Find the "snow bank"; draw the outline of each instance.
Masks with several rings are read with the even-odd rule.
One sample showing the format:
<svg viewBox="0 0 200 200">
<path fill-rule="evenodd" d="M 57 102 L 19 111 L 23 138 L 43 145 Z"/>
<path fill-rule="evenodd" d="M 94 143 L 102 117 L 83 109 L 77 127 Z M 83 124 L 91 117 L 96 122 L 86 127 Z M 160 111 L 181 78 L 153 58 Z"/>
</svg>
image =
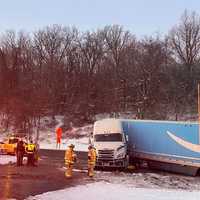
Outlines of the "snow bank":
<svg viewBox="0 0 200 200">
<path fill-rule="evenodd" d="M 88 151 L 88 138 L 86 137 L 83 138 L 75 139 L 76 138 L 72 139 L 62 139 L 61 145 L 60 148 L 62 150 L 66 150 L 67 146 L 70 144 L 74 144 L 75 146 L 75 151 Z M 56 149 L 56 139 L 52 137 L 53 138 L 46 139 L 48 140 L 42 141 L 40 143 L 40 148 L 43 149 Z"/>
<path fill-rule="evenodd" d="M 77 128 L 75 127 L 74 126 L 70 132 L 63 132 L 62 136 L 60 149 L 65 151 L 69 144 L 74 144 L 75 146 L 75 151 L 88 151 L 88 147 L 89 141 L 88 135 L 91 131 L 92 129 L 92 125 L 88 125 L 86 126 Z M 55 117 L 56 121 L 56 125 L 55 126 L 51 128 L 47 128 L 47 123 L 48 125 L 51 121 L 49 117 L 45 117 L 43 118 L 41 123 L 42 128 L 40 132 L 39 143 L 40 148 L 43 149 L 51 149 L 55 150 L 56 148 L 56 128 L 62 126 L 63 126 L 63 121 L 64 117 L 62 116 L 57 116 Z M 4 134 L 0 134 L 0 141 L 4 141 L 7 137 L 6 133 Z M 33 138 L 36 138 L 36 135 L 34 135 Z"/>
<path fill-rule="evenodd" d="M 67 132 L 63 132 L 62 136 L 60 149 L 62 150 L 66 150 L 67 146 L 70 144 L 74 144 L 75 146 L 75 151 L 87 151 L 88 149 L 88 144 L 89 140 L 88 135 L 91 131 L 92 127 L 92 125 L 87 125 L 89 126 L 79 127 L 80 128 L 73 127 L 72 130 L 71 130 Z M 40 131 L 40 141 L 39 141 L 41 150 L 42 149 L 56 149 L 56 128 L 63 126 L 63 122 L 64 118 L 63 116 L 57 116 L 55 117 L 57 124 L 54 128 L 47 130 Z M 45 119 L 48 121 L 48 118 Z"/>
<path fill-rule="evenodd" d="M 16 157 L 14 156 L 4 155 L 0 155 L 0 165 L 3 165 L 11 163 L 16 163 Z"/>
<path fill-rule="evenodd" d="M 81 200 L 85 199 L 106 200 L 123 200 L 121 199 L 131 200 L 135 199 L 140 200 L 176 200 L 196 200 L 200 199 L 200 192 L 192 192 L 180 190 L 164 190 L 152 189 L 148 189 L 129 187 L 125 185 L 109 183 L 105 182 L 97 182 L 95 183 L 91 183 L 83 186 L 83 185 L 62 190 L 55 191 L 53 192 L 49 192 L 33 197 L 29 197 L 28 200 L 63 200 L 67 198 L 69 200 Z"/>
</svg>

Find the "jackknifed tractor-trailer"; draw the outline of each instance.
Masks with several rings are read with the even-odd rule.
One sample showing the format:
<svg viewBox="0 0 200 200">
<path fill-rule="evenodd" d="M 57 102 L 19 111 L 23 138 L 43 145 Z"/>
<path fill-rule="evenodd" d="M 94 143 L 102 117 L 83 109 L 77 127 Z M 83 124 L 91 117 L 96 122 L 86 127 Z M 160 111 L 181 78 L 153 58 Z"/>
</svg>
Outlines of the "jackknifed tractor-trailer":
<svg viewBox="0 0 200 200">
<path fill-rule="evenodd" d="M 112 167 L 127 168 L 130 163 L 140 163 L 141 161 L 145 161 L 151 169 L 152 168 L 191 175 L 196 175 L 200 168 L 200 155 L 199 132 L 199 123 L 168 121 L 144 120 L 114 119 L 110 118 L 97 121 L 94 123 L 93 138 L 93 144 L 97 151 L 97 158 L 96 167 Z"/>
</svg>

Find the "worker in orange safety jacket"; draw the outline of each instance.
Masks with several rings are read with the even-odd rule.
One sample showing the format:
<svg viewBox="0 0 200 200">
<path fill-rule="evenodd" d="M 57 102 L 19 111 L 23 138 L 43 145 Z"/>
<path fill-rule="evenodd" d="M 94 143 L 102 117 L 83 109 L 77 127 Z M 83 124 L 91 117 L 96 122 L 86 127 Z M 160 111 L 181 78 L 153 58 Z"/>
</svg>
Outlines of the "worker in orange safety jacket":
<svg viewBox="0 0 200 200">
<path fill-rule="evenodd" d="M 74 151 L 74 147 L 76 147 L 72 144 L 71 143 L 68 147 L 68 148 L 65 153 L 65 162 L 66 166 L 67 170 L 66 168 L 65 176 L 69 178 L 72 177 L 72 173 L 74 162 L 76 162 L 76 155 Z"/>
<path fill-rule="evenodd" d="M 60 149 L 61 140 L 62 134 L 62 128 L 60 127 L 59 126 L 56 130 L 56 149 L 59 148 Z"/>
<path fill-rule="evenodd" d="M 93 177 L 94 175 L 94 169 L 96 162 L 96 155 L 97 157 L 96 149 L 91 145 L 89 145 L 88 150 L 88 175 L 89 177 Z"/>
</svg>

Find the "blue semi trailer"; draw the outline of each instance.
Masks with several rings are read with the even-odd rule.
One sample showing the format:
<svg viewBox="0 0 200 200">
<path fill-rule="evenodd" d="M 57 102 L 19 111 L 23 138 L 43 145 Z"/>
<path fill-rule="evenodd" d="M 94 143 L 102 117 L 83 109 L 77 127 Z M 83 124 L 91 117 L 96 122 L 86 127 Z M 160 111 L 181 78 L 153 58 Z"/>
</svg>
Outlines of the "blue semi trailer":
<svg viewBox="0 0 200 200">
<path fill-rule="evenodd" d="M 159 169 L 169 171 L 191 175 L 196 175 L 200 168 L 200 156 L 199 133 L 199 127 L 198 123 L 166 121 L 146 120 L 110 119 L 105 119 L 94 122 L 93 143 L 97 150 L 97 166 L 114 167 L 127 167 L 130 162 L 146 161 L 151 168 Z"/>
</svg>

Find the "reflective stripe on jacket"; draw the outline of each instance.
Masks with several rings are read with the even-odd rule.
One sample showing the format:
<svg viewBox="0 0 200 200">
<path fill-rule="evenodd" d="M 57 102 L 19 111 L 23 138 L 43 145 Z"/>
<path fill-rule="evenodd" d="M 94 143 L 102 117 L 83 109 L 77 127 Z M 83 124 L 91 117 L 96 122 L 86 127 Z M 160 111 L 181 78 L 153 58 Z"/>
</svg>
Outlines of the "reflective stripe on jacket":
<svg viewBox="0 0 200 200">
<path fill-rule="evenodd" d="M 30 144 L 27 145 L 26 150 L 27 153 L 34 153 L 35 151 L 35 144 L 30 143 Z"/>
<path fill-rule="evenodd" d="M 75 160 L 76 155 L 73 150 L 74 149 L 70 148 L 66 150 L 65 155 L 65 163 L 68 164 L 73 164 Z"/>
<path fill-rule="evenodd" d="M 89 150 L 88 153 L 88 164 L 92 164 L 95 165 L 96 161 L 96 150 L 93 148 Z"/>
</svg>

